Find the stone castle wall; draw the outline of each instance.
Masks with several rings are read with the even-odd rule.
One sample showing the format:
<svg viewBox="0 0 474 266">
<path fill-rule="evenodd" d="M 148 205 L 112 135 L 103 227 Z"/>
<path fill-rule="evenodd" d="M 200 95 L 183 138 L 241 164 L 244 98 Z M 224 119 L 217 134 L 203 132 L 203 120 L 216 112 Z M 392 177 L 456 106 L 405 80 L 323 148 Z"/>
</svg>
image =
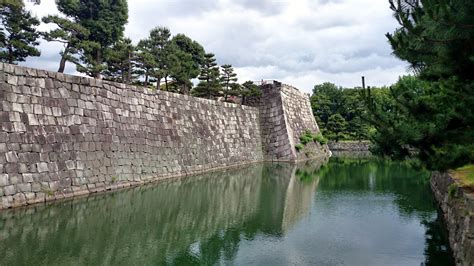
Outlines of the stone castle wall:
<svg viewBox="0 0 474 266">
<path fill-rule="evenodd" d="M 454 254 L 456 265 L 466 266 L 474 264 L 474 193 L 468 189 L 462 188 L 458 186 L 450 174 L 446 173 L 434 172 L 431 177 L 431 187 L 442 211 L 449 234 L 449 242 Z"/>
<path fill-rule="evenodd" d="M 297 89 L 291 86 L 274 81 L 261 86 L 263 94 L 259 102 L 253 105 L 260 107 L 260 120 L 262 132 L 262 142 L 265 149 L 264 154 L 266 160 L 275 161 L 290 161 L 307 159 L 313 157 L 322 155 L 329 156 L 329 150 L 327 145 L 321 145 L 318 143 L 308 143 L 303 150 L 299 152 L 295 150 L 295 145 L 299 143 L 304 131 L 309 130 L 314 133 L 319 133 L 320 131 L 312 112 L 309 95 L 301 92 Z"/>
<path fill-rule="evenodd" d="M 229 166 L 268 160 L 297 160 L 292 139 L 291 119 L 296 116 L 288 114 L 299 110 L 296 106 L 288 112 L 283 106 L 290 102 L 292 107 L 302 99 L 284 97 L 278 88 L 263 95 L 260 106 L 252 107 L 214 101 L 160 91 L 152 91 L 139 87 L 4 64 L 0 64 L 0 120 L 2 129 L 0 136 L 0 208 L 6 208 L 130 186 L 176 176 L 189 175 Z M 303 127 L 318 127 L 307 119 Z M 302 101 L 303 109 L 310 103 Z M 282 154 L 276 157 L 272 154 Z"/>
<path fill-rule="evenodd" d="M 332 141 L 327 144 L 332 152 L 339 151 L 345 151 L 352 152 L 350 151 L 357 152 L 369 152 L 370 147 L 371 143 L 370 141 L 364 141 L 342 141 L 336 142 Z"/>
</svg>

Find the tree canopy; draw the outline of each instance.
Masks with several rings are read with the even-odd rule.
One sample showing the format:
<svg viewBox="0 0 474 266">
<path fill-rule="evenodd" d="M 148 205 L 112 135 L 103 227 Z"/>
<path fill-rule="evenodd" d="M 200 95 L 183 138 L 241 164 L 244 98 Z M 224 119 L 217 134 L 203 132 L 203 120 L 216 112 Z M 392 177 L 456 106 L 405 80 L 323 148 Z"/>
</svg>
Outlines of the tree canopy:
<svg viewBox="0 0 474 266">
<path fill-rule="evenodd" d="M 78 59 L 73 55 L 79 54 L 83 46 L 87 46 L 89 42 L 88 38 L 89 34 L 88 30 L 79 24 L 69 19 L 65 18 L 55 15 L 48 15 L 50 16 L 43 17 L 42 21 L 47 24 L 50 23 L 56 24 L 56 28 L 49 31 L 43 33 L 43 38 L 48 41 L 53 42 L 58 42 L 63 44 L 64 48 L 60 53 L 61 57 L 58 72 L 63 73 L 67 61 L 74 62 L 78 62 Z"/>
<path fill-rule="evenodd" d="M 339 141 L 340 140 L 365 140 L 369 139 L 369 135 L 372 128 L 366 119 L 364 119 L 367 109 L 364 105 L 360 96 L 361 88 L 344 88 L 336 86 L 335 84 L 326 82 L 326 83 L 315 85 L 313 91 L 311 98 L 311 105 L 317 121 L 322 130 L 324 136 L 331 140 Z M 380 91 L 385 89 L 376 89 Z"/>
<path fill-rule="evenodd" d="M 40 51 L 35 46 L 39 45 L 38 37 L 39 39 L 40 33 L 35 28 L 40 24 L 39 20 L 32 16 L 30 12 L 26 11 L 23 5 L 4 3 L 0 9 L 0 60 L 3 62 L 7 62 L 11 64 L 23 61 L 29 56 L 40 56 Z"/>
<path fill-rule="evenodd" d="M 211 53 L 207 53 L 204 57 L 201 67 L 201 73 L 198 78 L 200 81 L 197 86 L 193 89 L 192 94 L 195 96 L 207 98 L 212 99 L 218 96 L 221 89 L 221 86 L 219 78 L 219 68 L 216 62 L 215 55 Z"/>
<path fill-rule="evenodd" d="M 124 28 L 128 20 L 128 6 L 126 0 L 57 0 L 56 3 L 59 11 L 72 20 L 84 28 L 89 32 L 87 39 L 89 42 L 81 47 L 81 53 L 78 61 L 76 62 L 78 71 L 85 73 L 96 78 L 100 78 L 101 74 L 107 67 L 104 63 L 106 50 L 109 48 L 123 36 Z"/>
<path fill-rule="evenodd" d="M 390 0 L 391 7 L 400 26 L 393 34 L 387 34 L 395 55 L 401 59 L 409 62 L 416 75 L 412 77 L 404 77 L 396 84 L 390 88 L 390 99 L 382 101 L 373 96 L 371 91 L 367 91 L 364 97 L 371 114 L 369 118 L 377 130 L 373 140 L 376 145 L 374 151 L 394 158 L 401 159 L 414 156 L 429 169 L 440 170 L 455 168 L 474 161 L 474 108 L 474 57 L 474 2 L 469 0 L 447 0 L 443 1 L 425 0 L 418 1 L 412 0 Z"/>
<path fill-rule="evenodd" d="M 198 42 L 194 41 L 185 35 L 183 34 L 178 34 L 172 38 L 171 43 L 174 56 L 177 63 L 174 66 L 174 70 L 169 74 L 176 82 L 179 92 L 186 94 L 191 90 L 192 86 L 191 79 L 197 78 L 200 73 L 200 69 L 201 65 L 204 61 L 204 56 L 205 52 L 204 49 Z"/>
</svg>

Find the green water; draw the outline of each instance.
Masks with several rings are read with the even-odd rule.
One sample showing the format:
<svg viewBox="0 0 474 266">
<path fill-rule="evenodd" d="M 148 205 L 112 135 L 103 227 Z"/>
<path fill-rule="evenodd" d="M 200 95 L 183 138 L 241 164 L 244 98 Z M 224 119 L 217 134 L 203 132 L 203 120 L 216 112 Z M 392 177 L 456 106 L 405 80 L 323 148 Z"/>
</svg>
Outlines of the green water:
<svg viewBox="0 0 474 266">
<path fill-rule="evenodd" d="M 331 159 L 329 163 L 313 162 L 297 166 L 286 164 L 257 164 L 240 169 L 210 174 L 71 201 L 0 212 L 0 265 L 191 265 L 195 264 L 282 265 L 452 265 L 453 261 L 448 247 L 444 227 L 439 218 L 425 173 L 416 172 L 404 164 L 377 160 Z"/>
</svg>

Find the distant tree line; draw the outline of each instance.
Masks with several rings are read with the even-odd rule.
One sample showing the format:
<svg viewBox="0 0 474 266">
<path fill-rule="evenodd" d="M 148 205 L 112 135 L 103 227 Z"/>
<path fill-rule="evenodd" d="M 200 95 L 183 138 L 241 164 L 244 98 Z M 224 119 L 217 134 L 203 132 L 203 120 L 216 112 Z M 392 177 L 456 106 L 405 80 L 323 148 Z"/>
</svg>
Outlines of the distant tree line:
<svg viewBox="0 0 474 266">
<path fill-rule="evenodd" d="M 43 23 L 55 25 L 54 29 L 46 32 L 39 32 L 36 28 L 41 22 L 27 11 L 21 1 L 0 1 L 0 61 L 12 64 L 23 61 L 30 56 L 40 56 L 40 51 L 36 48 L 41 37 L 46 41 L 62 43 L 63 48 L 60 52 L 59 72 L 64 72 L 67 61 L 75 64 L 77 71 L 93 77 L 129 84 L 140 85 L 173 92 L 211 99 L 221 98 L 225 101 L 232 102 L 236 95 L 242 98 L 244 104 L 246 98 L 260 94 L 259 88 L 250 81 L 240 85 L 232 65 L 226 64 L 218 67 L 214 54 L 206 52 L 200 44 L 183 34 L 172 35 L 167 27 L 156 27 L 151 30 L 148 37 L 135 44 L 124 35 L 125 26 L 128 21 L 128 5 L 126 0 L 55 0 L 61 15 L 50 15 L 42 18 Z M 199 80 L 197 86 L 192 85 L 195 78 Z"/>
<path fill-rule="evenodd" d="M 311 104 L 314 115 L 319 125 L 324 136 L 330 140 L 334 141 L 347 140 L 369 140 L 371 134 L 374 134 L 375 129 L 371 124 L 367 118 L 368 109 L 364 103 L 361 88 L 347 88 L 339 87 L 332 83 L 326 82 L 326 83 L 315 85 L 313 91 L 311 98 Z M 384 98 L 388 97 L 388 88 L 373 88 L 372 91 L 379 98 Z"/>
</svg>

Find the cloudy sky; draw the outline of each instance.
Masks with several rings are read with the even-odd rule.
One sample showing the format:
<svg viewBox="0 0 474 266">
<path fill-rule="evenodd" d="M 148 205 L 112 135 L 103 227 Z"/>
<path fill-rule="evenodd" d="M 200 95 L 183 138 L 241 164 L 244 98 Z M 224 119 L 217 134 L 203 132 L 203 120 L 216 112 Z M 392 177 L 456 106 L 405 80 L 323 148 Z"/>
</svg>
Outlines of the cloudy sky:
<svg viewBox="0 0 474 266">
<path fill-rule="evenodd" d="M 391 50 L 384 34 L 393 31 L 397 25 L 389 7 L 388 0 L 129 0 L 129 22 L 126 27 L 126 35 L 135 42 L 146 37 L 151 28 L 158 26 L 167 26 L 174 34 L 183 33 L 202 44 L 207 51 L 215 54 L 219 64 L 232 64 L 236 69 L 240 81 L 251 80 L 274 79 L 293 85 L 308 92 L 317 84 L 328 81 L 347 87 L 360 86 L 360 76 L 366 76 L 368 85 L 376 86 L 389 85 L 396 81 L 400 75 L 406 74 L 407 65 L 391 55 Z M 58 70 L 60 44 L 42 42 L 40 48 L 43 55 L 39 58 L 30 58 L 23 65 L 52 70 Z M 58 13 L 53 0 L 42 0 L 41 6 L 26 5 L 38 17 L 50 14 Z M 67 66 L 67 73 L 75 73 L 73 64 Z"/>
</svg>

